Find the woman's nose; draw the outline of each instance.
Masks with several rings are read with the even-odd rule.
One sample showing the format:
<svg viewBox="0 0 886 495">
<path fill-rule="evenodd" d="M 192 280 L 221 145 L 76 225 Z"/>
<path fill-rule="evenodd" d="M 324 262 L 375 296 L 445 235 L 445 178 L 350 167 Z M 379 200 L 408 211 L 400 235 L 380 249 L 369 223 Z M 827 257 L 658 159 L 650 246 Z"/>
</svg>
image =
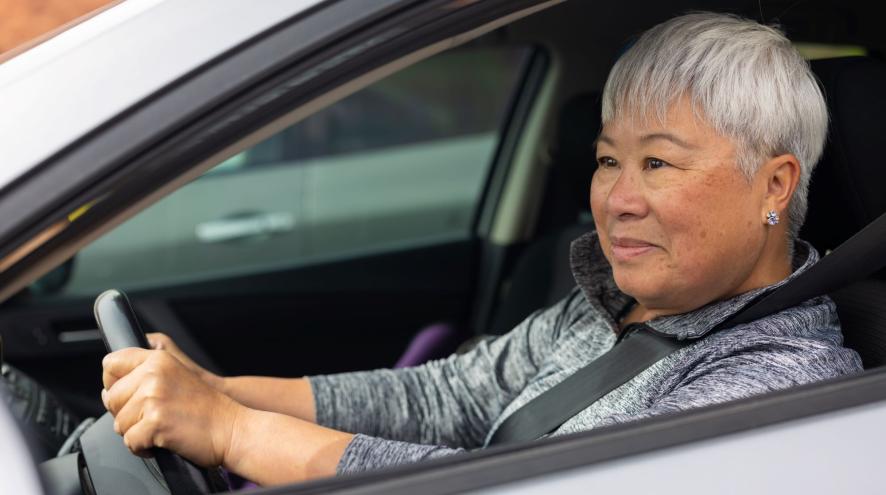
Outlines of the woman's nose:
<svg viewBox="0 0 886 495">
<path fill-rule="evenodd" d="M 648 211 L 648 204 L 645 197 L 645 192 L 642 180 L 638 172 L 623 168 L 609 190 L 606 200 L 607 209 L 610 216 L 622 219 L 627 219 L 635 217 L 640 218 L 644 217 Z"/>
</svg>

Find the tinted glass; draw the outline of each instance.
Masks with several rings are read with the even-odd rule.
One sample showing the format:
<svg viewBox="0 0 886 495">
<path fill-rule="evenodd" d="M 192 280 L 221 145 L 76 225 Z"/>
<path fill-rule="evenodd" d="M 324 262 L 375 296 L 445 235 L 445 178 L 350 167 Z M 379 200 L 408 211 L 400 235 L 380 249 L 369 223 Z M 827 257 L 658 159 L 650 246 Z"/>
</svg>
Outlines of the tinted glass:
<svg viewBox="0 0 886 495">
<path fill-rule="evenodd" d="M 92 294 L 108 287 L 141 288 L 300 265 L 470 237 L 473 219 L 498 141 L 498 133 L 528 50 L 513 48 L 471 48 L 444 53 L 403 70 L 315 114 L 218 165 L 202 177 L 153 205 L 78 253 L 63 291 L 70 294 Z"/>
</svg>

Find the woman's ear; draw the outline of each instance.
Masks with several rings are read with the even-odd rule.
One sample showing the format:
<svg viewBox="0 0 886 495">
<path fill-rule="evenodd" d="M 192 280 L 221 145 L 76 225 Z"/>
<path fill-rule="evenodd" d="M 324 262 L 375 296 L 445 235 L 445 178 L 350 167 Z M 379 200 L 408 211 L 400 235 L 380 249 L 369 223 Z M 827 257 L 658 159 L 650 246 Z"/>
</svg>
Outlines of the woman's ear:
<svg viewBox="0 0 886 495">
<path fill-rule="evenodd" d="M 796 189 L 800 178 L 800 167 L 798 159 L 792 154 L 784 154 L 775 157 L 766 162 L 761 170 L 766 181 L 766 190 L 764 198 L 766 211 L 773 210 L 780 214 L 787 210 L 790 200 Z"/>
</svg>

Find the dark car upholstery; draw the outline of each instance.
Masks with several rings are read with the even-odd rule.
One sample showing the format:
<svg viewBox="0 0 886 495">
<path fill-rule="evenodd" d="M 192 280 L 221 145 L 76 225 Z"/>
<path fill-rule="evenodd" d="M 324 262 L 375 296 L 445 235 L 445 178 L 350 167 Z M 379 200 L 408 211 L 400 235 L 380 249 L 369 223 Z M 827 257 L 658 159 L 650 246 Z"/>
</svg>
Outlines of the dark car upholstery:
<svg viewBox="0 0 886 495">
<path fill-rule="evenodd" d="M 560 112 L 555 146 L 551 151 L 552 161 L 547 179 L 548 186 L 542 206 L 538 228 L 541 236 L 523 249 L 502 292 L 502 297 L 493 318 L 489 333 L 496 336 L 506 333 L 537 309 L 549 306 L 566 296 L 575 285 L 569 262 L 570 241 L 593 228 L 590 217 L 589 190 L 590 181 L 596 166 L 594 142 L 600 130 L 600 95 L 595 91 L 574 96 L 566 101 Z"/>
<path fill-rule="evenodd" d="M 883 117 L 886 113 L 886 63 L 867 57 L 845 57 L 815 61 L 811 64 L 825 91 L 831 118 L 828 140 L 823 157 L 812 177 L 809 199 L 809 212 L 800 236 L 813 243 L 823 253 L 834 248 L 886 211 L 886 171 L 879 148 L 886 133 Z M 867 369 L 886 363 L 886 277 L 883 272 L 831 294 L 837 305 L 846 345 L 858 351 Z"/>
</svg>

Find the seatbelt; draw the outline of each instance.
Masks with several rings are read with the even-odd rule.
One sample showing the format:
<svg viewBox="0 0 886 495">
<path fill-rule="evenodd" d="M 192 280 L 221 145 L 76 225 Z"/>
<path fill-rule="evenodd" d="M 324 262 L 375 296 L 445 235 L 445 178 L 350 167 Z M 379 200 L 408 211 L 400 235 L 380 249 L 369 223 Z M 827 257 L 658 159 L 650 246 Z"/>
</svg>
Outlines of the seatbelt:
<svg viewBox="0 0 886 495">
<path fill-rule="evenodd" d="M 632 324 L 625 328 L 624 336 L 612 349 L 525 405 L 507 418 L 493 434 L 489 444 L 494 444 L 536 439 L 552 431 L 614 389 L 628 381 L 648 367 L 689 343 L 643 330 L 649 328 L 642 324 Z"/>
<path fill-rule="evenodd" d="M 862 279 L 886 266 L 886 213 L 884 213 L 807 270 L 775 290 L 750 303 L 744 308 L 699 338 L 682 340 L 656 332 L 644 324 L 628 325 L 616 345 L 606 353 L 550 389 L 536 397 L 506 419 L 493 434 L 489 445 L 512 442 L 534 440 L 548 434 L 604 396 L 673 352 L 720 330 L 755 320 L 801 303 L 813 297 L 832 292 L 851 283 Z"/>
</svg>

